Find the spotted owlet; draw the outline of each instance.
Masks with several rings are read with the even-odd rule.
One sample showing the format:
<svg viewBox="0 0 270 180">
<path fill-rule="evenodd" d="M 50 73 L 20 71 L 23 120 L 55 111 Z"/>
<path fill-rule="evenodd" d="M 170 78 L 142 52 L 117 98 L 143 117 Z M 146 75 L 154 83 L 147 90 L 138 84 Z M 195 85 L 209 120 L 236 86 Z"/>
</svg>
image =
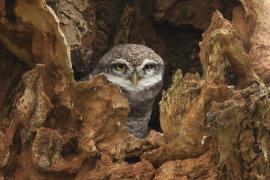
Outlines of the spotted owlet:
<svg viewBox="0 0 270 180">
<path fill-rule="evenodd" d="M 155 98 L 160 91 L 162 87 L 163 76 L 164 72 L 164 63 L 161 57 L 157 54 L 151 49 L 143 45 L 135 44 L 122 44 L 115 47 L 108 52 L 100 59 L 99 63 L 93 73 L 96 74 L 103 73 L 111 83 L 118 85 L 121 89 L 125 96 L 129 102 L 130 110 L 127 121 L 127 125 L 130 132 L 139 138 L 143 138 L 146 134 L 148 130 L 148 126 Z"/>
</svg>

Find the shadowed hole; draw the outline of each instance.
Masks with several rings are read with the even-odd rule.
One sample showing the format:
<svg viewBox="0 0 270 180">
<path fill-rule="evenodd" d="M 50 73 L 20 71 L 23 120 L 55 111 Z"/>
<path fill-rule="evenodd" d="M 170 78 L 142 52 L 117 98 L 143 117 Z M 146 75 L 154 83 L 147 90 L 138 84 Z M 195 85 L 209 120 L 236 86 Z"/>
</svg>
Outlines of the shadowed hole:
<svg viewBox="0 0 270 180">
<path fill-rule="evenodd" d="M 15 12 L 14 11 L 16 3 L 16 0 L 6 0 L 5 3 L 5 10 L 6 14 L 5 17 L 11 22 L 15 22 L 16 20 Z"/>
</svg>

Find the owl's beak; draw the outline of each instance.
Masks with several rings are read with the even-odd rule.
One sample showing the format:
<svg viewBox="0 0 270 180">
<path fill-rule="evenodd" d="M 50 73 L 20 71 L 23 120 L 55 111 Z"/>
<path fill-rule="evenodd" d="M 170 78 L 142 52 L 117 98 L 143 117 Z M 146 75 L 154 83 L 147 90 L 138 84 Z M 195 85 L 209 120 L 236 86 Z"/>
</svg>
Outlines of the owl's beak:
<svg viewBox="0 0 270 180">
<path fill-rule="evenodd" d="M 137 87 L 138 79 L 139 81 L 138 74 L 137 72 L 133 72 L 130 77 L 130 80 L 135 88 L 136 85 Z"/>
</svg>

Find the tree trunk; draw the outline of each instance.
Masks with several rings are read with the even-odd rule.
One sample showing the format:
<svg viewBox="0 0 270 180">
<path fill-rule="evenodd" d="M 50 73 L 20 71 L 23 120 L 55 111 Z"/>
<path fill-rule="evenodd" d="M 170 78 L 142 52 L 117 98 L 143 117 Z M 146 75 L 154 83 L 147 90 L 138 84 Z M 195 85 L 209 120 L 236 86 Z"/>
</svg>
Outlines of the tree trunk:
<svg viewBox="0 0 270 180">
<path fill-rule="evenodd" d="M 239 2 L 232 0 L 215 0 L 211 1 L 191 0 L 187 1 L 169 0 L 116 0 L 112 1 L 70 0 L 0 0 L 0 165 L 0 179 L 225 179 L 270 179 L 269 155 L 270 149 L 270 106 L 268 85 L 270 77 L 270 47 L 269 15 L 270 2 L 266 0 L 243 0 Z M 147 137 L 143 139 L 138 139 L 128 132 L 125 122 L 129 111 L 128 102 L 123 96 L 119 88 L 109 83 L 103 75 L 96 76 L 87 81 L 79 81 L 93 70 L 99 59 L 108 49 L 119 43 L 137 43 L 149 46 L 162 56 L 166 64 L 164 91 L 156 102 Z"/>
</svg>

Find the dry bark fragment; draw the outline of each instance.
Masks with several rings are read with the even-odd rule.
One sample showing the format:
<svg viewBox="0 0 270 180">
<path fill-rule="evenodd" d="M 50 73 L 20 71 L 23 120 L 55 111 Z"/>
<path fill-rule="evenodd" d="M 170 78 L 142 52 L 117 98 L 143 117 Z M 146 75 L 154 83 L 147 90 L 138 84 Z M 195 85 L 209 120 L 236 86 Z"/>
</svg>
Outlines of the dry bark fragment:
<svg viewBox="0 0 270 180">
<path fill-rule="evenodd" d="M 215 161 L 215 156 L 210 153 L 206 153 L 201 156 L 195 159 L 189 159 L 173 161 L 169 161 L 161 165 L 157 171 L 156 172 L 154 179 L 158 180 L 162 180 L 164 179 L 168 180 L 181 179 L 205 179 L 207 180 L 216 179 L 218 175 L 218 172 L 215 166 L 216 166 Z"/>
<path fill-rule="evenodd" d="M 15 9 L 14 9 L 16 17 L 24 24 L 31 24 L 29 31 L 33 34 L 31 48 L 29 53 L 33 55 L 35 59 L 29 59 L 35 64 L 37 62 L 42 63 L 47 65 L 50 64 L 61 67 L 69 81 L 73 81 L 73 77 L 69 53 L 69 47 L 63 34 L 59 27 L 59 23 L 58 19 L 52 9 L 48 7 L 44 1 L 34 1 L 17 0 L 16 3 Z"/>
<path fill-rule="evenodd" d="M 56 8 L 54 8 L 59 18 L 61 28 L 66 37 L 71 50 L 71 58 L 75 75 L 74 73 L 75 78 L 82 78 L 89 70 L 89 64 L 93 58 L 94 48 L 96 37 L 96 31 L 97 27 L 95 1 L 79 0 L 75 0 L 73 1 L 59 1 Z"/>
<path fill-rule="evenodd" d="M 201 50 L 200 55 L 204 72 L 202 81 L 198 76 L 192 75 L 187 75 L 183 78 L 179 72 L 175 74 L 173 85 L 167 92 L 163 94 L 163 98 L 160 104 L 161 111 L 161 126 L 167 141 L 166 146 L 146 153 L 142 156 L 154 163 L 160 163 L 169 159 L 195 157 L 205 152 L 208 147 L 207 139 L 211 134 L 212 129 L 209 129 L 209 123 L 211 123 L 212 116 L 220 110 L 212 109 L 216 103 L 221 103 L 230 98 L 231 94 L 235 88 L 241 88 L 249 86 L 253 82 L 257 82 L 263 88 L 265 87 L 253 70 L 250 59 L 243 47 L 242 41 L 230 23 L 224 19 L 220 13 L 216 12 L 213 17 L 212 22 L 210 26 L 203 36 L 203 40 L 200 44 Z M 227 108 L 232 108 L 234 113 L 239 111 L 239 116 L 233 116 L 240 120 L 235 122 L 242 122 L 246 117 L 241 109 L 235 109 L 232 105 Z M 220 146 L 220 149 L 227 152 L 228 144 L 233 144 L 233 142 L 225 144 L 226 148 Z M 242 107 L 242 101 L 236 102 L 236 107 Z M 224 114 L 235 114 L 231 112 L 224 113 L 220 119 L 225 118 Z M 233 137 L 228 139 L 230 141 L 236 140 Z M 221 140 L 226 139 L 224 134 Z M 235 134 L 231 131 L 230 135 Z"/>
<path fill-rule="evenodd" d="M 94 170 L 86 172 L 83 173 L 78 175 L 76 179 L 80 180 L 81 179 L 93 180 L 96 179 L 110 179 L 114 180 L 121 179 L 143 179 L 148 180 L 152 179 L 152 178 L 154 174 L 154 169 L 152 165 L 152 164 L 147 161 L 144 161 L 144 160 L 134 164 L 129 164 L 125 162 L 113 163 L 112 162 L 112 161 L 108 155 L 103 155 L 101 161 L 97 162 L 95 166 Z"/>
<path fill-rule="evenodd" d="M 169 144 L 166 145 L 170 155 L 177 157 L 178 156 L 186 157 L 184 156 L 193 156 L 204 151 L 204 147 L 200 143 L 202 136 L 206 133 L 203 129 L 203 124 L 204 120 L 202 115 L 203 105 L 204 101 L 197 101 L 195 104 L 194 100 L 200 92 L 201 87 L 203 82 L 200 79 L 198 75 L 188 75 L 183 78 L 181 72 L 177 72 L 173 78 L 173 84 L 171 88 L 166 93 L 163 93 L 163 97 L 160 106 L 160 111 L 161 115 L 160 117 L 161 127 Z M 192 135 L 188 132 L 194 132 Z"/>
<path fill-rule="evenodd" d="M 9 156 L 9 151 L 6 140 L 5 134 L 1 131 L 0 132 L 0 168 L 4 167 L 7 164 Z"/>
<path fill-rule="evenodd" d="M 157 148 L 162 147 L 166 144 L 166 140 L 163 134 L 155 131 L 150 131 L 149 135 L 146 138 L 142 139 L 138 139 L 131 136 L 126 139 L 127 145 L 127 146 L 125 149 L 126 153 L 125 157 L 128 158 L 136 158 L 141 157 L 143 160 L 144 158 L 144 154 L 147 154 L 147 152 L 151 152 L 152 150 Z"/>
<path fill-rule="evenodd" d="M 88 152 L 91 153 L 96 153 L 96 146 L 101 151 L 105 150 L 110 152 L 111 155 L 122 157 L 126 144 L 124 140 L 129 134 L 126 126 L 125 125 L 125 121 L 129 111 L 128 104 L 127 100 L 123 97 L 121 93 L 119 88 L 117 88 L 111 84 L 107 84 L 108 82 L 104 76 L 99 76 L 94 78 L 88 82 L 79 84 L 76 88 L 76 94 L 74 97 L 75 101 L 75 105 L 81 113 L 82 121 L 82 127 L 81 131 L 83 135 L 80 141 L 80 146 Z"/>
<path fill-rule="evenodd" d="M 241 4 L 233 9 L 233 15 L 232 24 L 235 29 L 239 34 L 243 42 L 244 47 L 247 53 L 250 49 L 250 37 L 253 31 L 254 23 L 246 17 L 245 11 L 243 6 Z"/>
<path fill-rule="evenodd" d="M 226 83 L 230 85 L 232 84 L 241 87 L 245 87 L 249 85 L 253 81 L 260 81 L 254 71 L 252 67 L 251 59 L 245 51 L 243 47 L 243 44 L 237 33 L 233 28 L 229 21 L 225 20 L 220 13 L 214 13 L 213 20 L 207 31 L 203 35 L 204 41 L 200 43 L 201 50 L 200 55 L 201 60 L 203 67 L 205 79 L 208 81 L 211 81 L 211 83 L 215 83 L 219 82 Z M 234 73 L 236 77 L 230 77 L 230 73 Z"/>
<path fill-rule="evenodd" d="M 269 10 L 270 6 L 270 2 L 266 0 L 257 1 L 255 0 L 241 0 L 242 3 L 244 7 L 246 15 L 246 18 L 251 22 L 250 26 L 249 26 L 252 31 L 250 33 L 250 45 L 251 47 L 249 53 L 253 63 L 255 71 L 262 79 L 265 83 L 268 83 L 270 79 L 268 78 L 270 77 L 269 72 L 270 53 L 269 40 L 268 41 L 270 34 L 269 30 L 270 22 L 269 24 L 270 15 Z"/>
<path fill-rule="evenodd" d="M 8 142 L 11 146 L 14 135 L 17 129 L 18 124 L 23 124 L 25 128 L 31 131 L 36 131 L 36 129 L 41 127 L 46 119 L 48 114 L 53 107 L 49 98 L 46 94 L 44 88 L 44 79 L 45 71 L 44 66 L 38 65 L 34 70 L 30 71 L 25 74 L 22 79 L 24 88 L 20 97 L 17 98 L 13 110 L 12 108 L 10 119 L 10 125 L 7 130 L 7 134 Z"/>
<path fill-rule="evenodd" d="M 52 12 L 47 10 L 42 1 L 38 2 L 28 2 L 20 1 L 16 6 L 17 16 L 21 17 L 25 20 L 19 23 L 30 23 L 35 29 L 30 28 L 28 31 L 33 33 L 32 48 L 28 49 L 34 55 L 36 59 L 33 63 L 40 62 L 45 65 L 39 65 L 34 69 L 26 73 L 24 77 L 24 87 L 16 99 L 24 99 L 26 100 L 16 101 L 15 106 L 20 107 L 11 111 L 11 123 L 7 131 L 9 138 L 9 144 L 11 144 L 19 123 L 20 124 L 32 131 L 37 131 L 32 151 L 27 147 L 27 143 L 32 140 L 23 132 L 23 152 L 20 158 L 20 164 L 27 164 L 24 170 L 19 170 L 18 173 L 22 173 L 24 177 L 27 177 L 26 168 L 38 177 L 47 172 L 52 172 L 73 173 L 79 171 L 82 162 L 89 156 L 95 156 L 101 152 L 105 152 L 117 159 L 123 159 L 127 153 L 131 157 L 138 156 L 142 151 L 137 151 L 138 145 L 144 149 L 152 149 L 165 143 L 161 136 L 149 136 L 149 139 L 138 143 L 132 135 L 129 135 L 126 127 L 124 123 L 128 113 L 128 105 L 127 101 L 121 94 L 120 89 L 108 83 L 103 76 L 94 77 L 88 82 L 77 83 L 68 75 L 71 73 L 68 47 L 66 46 L 64 37 L 55 22 L 55 16 L 47 15 Z M 64 147 L 73 137 L 80 142 L 79 147 L 83 154 L 76 154 L 76 157 L 68 160 L 64 160 L 61 154 Z M 23 7 L 38 9 L 35 13 L 44 13 L 44 15 L 37 16 L 33 19 L 27 14 L 20 14 Z M 31 154 L 33 157 L 33 166 L 22 157 Z M 37 23 L 37 17 L 42 18 L 48 18 Z M 19 118 L 13 118 L 20 113 L 22 116 Z M 32 166 L 37 167 L 41 172 L 35 170 Z M 41 46 L 47 47 L 41 52 Z M 29 118 L 33 115 L 40 118 Z M 55 37 L 57 41 L 50 41 Z M 39 105 L 43 102 L 48 105 Z M 79 126 L 77 120 L 81 121 Z M 50 128 L 43 128 L 43 125 Z M 52 102 L 55 106 L 50 106 Z M 44 141 L 49 143 L 41 143 Z M 46 120 L 45 124 L 42 123 Z"/>
<path fill-rule="evenodd" d="M 61 154 L 62 148 L 64 141 L 60 134 L 55 130 L 54 130 L 47 128 L 42 128 L 38 129 L 37 134 L 33 143 L 32 150 L 32 154 L 33 164 L 44 171 L 63 172 L 70 172 L 70 173 L 78 171 L 84 161 L 87 157 L 88 156 L 84 153 L 73 159 L 68 161 L 64 160 L 64 159 Z"/>
<path fill-rule="evenodd" d="M 47 115 L 53 107 L 49 98 L 46 94 L 45 92 L 44 85 L 45 87 L 44 80 L 44 68 L 41 66 L 37 66 L 37 68 L 30 72 L 26 73 L 22 79 L 26 88 L 23 95 L 18 101 L 17 107 L 19 116 L 23 116 L 23 114 L 28 114 L 27 117 L 22 117 L 23 121 L 25 127 L 31 131 L 34 131 L 42 126 L 47 117 Z M 27 107 L 28 105 L 29 109 Z M 27 112 L 24 111 L 26 110 Z"/>
<path fill-rule="evenodd" d="M 103 76 L 93 78 L 90 82 L 76 83 L 73 79 L 69 56 L 69 48 L 61 31 L 56 17 L 52 11 L 45 5 L 44 1 L 28 1 L 18 0 L 15 7 L 15 16 L 20 19 L 19 24 L 26 25 L 24 31 L 26 35 L 20 38 L 29 38 L 26 32 L 32 33 L 31 46 L 25 49 L 34 56 L 36 60 L 28 59 L 31 63 L 35 64 L 38 62 L 43 64 L 37 66 L 24 75 L 22 87 L 14 100 L 14 109 L 11 110 L 9 116 L 10 124 L 6 132 L 8 139 L 7 145 L 12 144 L 16 131 L 21 129 L 21 125 L 25 128 L 32 131 L 37 131 L 33 145 L 32 153 L 27 144 L 32 139 L 22 132 L 23 146 L 21 155 L 32 154 L 33 158 L 33 165 L 26 163 L 26 158 L 20 157 L 20 164 L 28 164 L 25 168 L 36 172 L 37 176 L 43 173 L 50 172 L 58 172 L 73 173 L 79 171 L 81 164 L 90 155 L 94 156 L 91 150 L 86 149 L 87 145 L 97 147 L 96 152 L 101 151 L 105 151 L 117 158 L 123 158 L 126 145 L 124 138 L 129 135 L 124 123 L 128 113 L 128 104 L 126 99 L 122 95 L 119 88 L 107 83 Z M 64 147 L 73 137 L 82 144 L 78 147 L 81 152 L 74 157 L 65 161 L 61 154 Z M 80 141 L 88 136 L 89 141 Z M 35 170 L 32 166 L 38 167 L 41 172 Z M 16 39 L 11 41 L 16 46 Z M 82 123 L 82 127 L 78 122 L 78 118 Z M 14 31 L 17 24 L 13 24 Z M 43 124 L 50 128 L 43 128 Z M 21 54 L 16 54 L 19 59 Z M 12 49 L 12 45 L 6 47 Z M 23 9 L 28 11 L 23 13 Z"/>
<path fill-rule="evenodd" d="M 260 125 L 261 121 L 267 116 L 269 112 L 265 105 L 269 103 L 268 92 L 264 85 L 254 72 L 251 59 L 247 54 L 243 48 L 243 44 L 235 31 L 229 23 L 223 20 L 218 13 L 213 16 L 213 23 L 209 28 L 204 35 L 205 42 L 201 43 L 203 50 L 201 53 L 201 58 L 203 66 L 208 66 L 206 79 L 207 83 L 211 83 L 217 86 L 227 85 L 228 92 L 223 101 L 214 100 L 209 111 L 208 121 L 214 123 L 213 128 L 214 132 L 213 144 L 216 144 L 219 155 L 219 164 L 221 171 L 218 176 L 222 178 L 228 177 L 233 179 L 252 178 L 265 178 L 269 177 L 269 170 L 265 167 L 269 166 L 265 163 L 262 157 L 264 153 L 268 154 L 268 143 L 264 144 L 263 138 L 265 133 L 264 127 Z M 223 67 L 231 68 L 229 75 L 224 71 Z M 262 115 L 262 119 L 256 116 L 259 114 Z M 255 151 L 258 147 L 263 151 Z M 206 51 L 209 46 L 211 51 Z M 215 32 L 215 28 L 220 29 Z M 219 41 L 214 41 L 216 37 Z M 258 141 L 260 138 L 262 142 Z M 210 58 L 204 58 L 205 56 Z"/>
</svg>

